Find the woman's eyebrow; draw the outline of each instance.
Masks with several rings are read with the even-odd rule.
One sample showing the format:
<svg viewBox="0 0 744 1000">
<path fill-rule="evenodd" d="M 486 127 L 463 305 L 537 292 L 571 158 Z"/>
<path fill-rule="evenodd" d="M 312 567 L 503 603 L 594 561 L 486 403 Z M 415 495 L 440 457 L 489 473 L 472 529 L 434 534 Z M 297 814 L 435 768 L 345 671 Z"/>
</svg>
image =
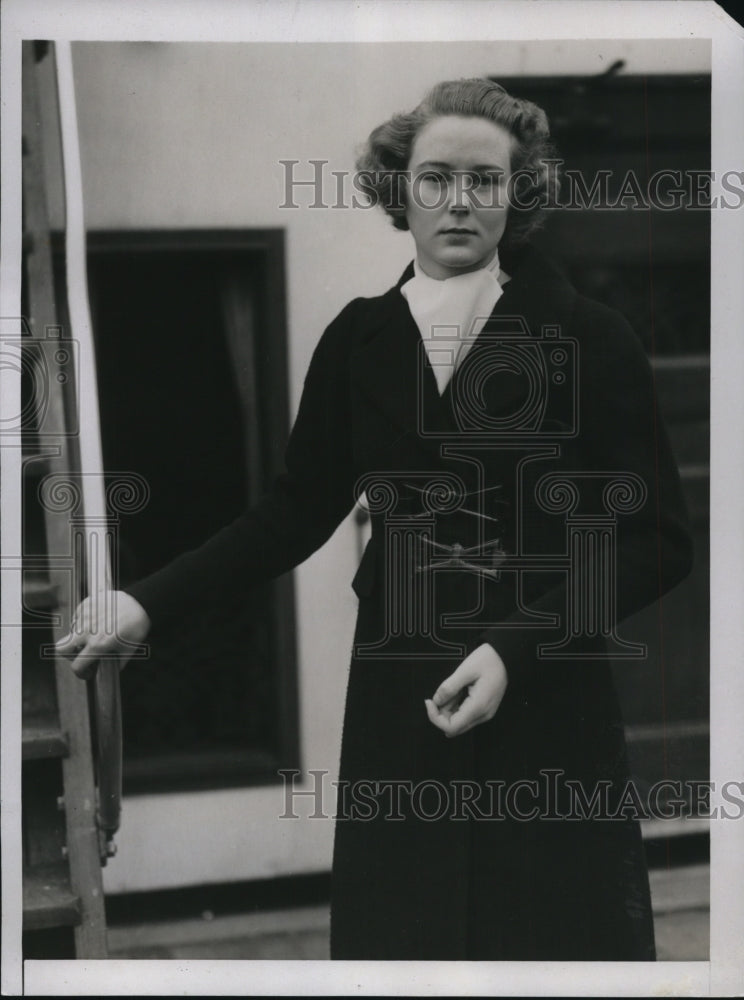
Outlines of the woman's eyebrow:
<svg viewBox="0 0 744 1000">
<path fill-rule="evenodd" d="M 426 160 L 416 165 L 422 167 L 431 167 L 443 169 L 452 169 L 452 165 L 446 162 L 442 161 L 436 161 Z"/>
<path fill-rule="evenodd" d="M 434 168 L 446 170 L 459 170 L 462 172 L 503 172 L 505 168 L 501 165 L 492 163 L 486 164 L 477 164 L 466 167 L 458 168 L 447 162 L 426 160 L 415 165 L 420 168 Z"/>
</svg>

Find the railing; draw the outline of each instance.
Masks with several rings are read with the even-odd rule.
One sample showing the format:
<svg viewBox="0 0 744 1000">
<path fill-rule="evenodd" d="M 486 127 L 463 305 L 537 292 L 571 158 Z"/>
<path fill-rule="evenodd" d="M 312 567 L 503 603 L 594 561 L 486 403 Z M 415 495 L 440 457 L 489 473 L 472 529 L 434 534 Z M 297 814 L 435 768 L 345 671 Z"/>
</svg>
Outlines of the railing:
<svg viewBox="0 0 744 1000">
<path fill-rule="evenodd" d="M 99 830 L 99 851 L 102 865 L 115 854 L 114 834 L 119 830 L 121 815 L 122 783 L 122 723 L 118 663 L 114 660 L 103 660 L 95 675 L 92 705 L 95 723 L 97 754 L 97 776 L 98 798 L 97 823 Z"/>
<path fill-rule="evenodd" d="M 107 545 L 97 535 L 96 527 L 108 523 L 101 440 L 95 355 L 87 287 L 86 240 L 78 128 L 70 42 L 55 42 L 58 97 L 59 102 L 66 215 L 65 239 L 67 296 L 71 328 L 79 347 L 75 355 L 75 384 L 77 396 L 79 434 L 78 438 L 85 540 L 83 560 L 89 593 L 111 590 L 111 562 Z M 93 722 L 96 734 L 99 844 L 102 865 L 114 854 L 113 837 L 120 824 L 122 785 L 122 728 L 119 683 L 119 666 L 115 658 L 100 661 L 91 689 Z"/>
</svg>

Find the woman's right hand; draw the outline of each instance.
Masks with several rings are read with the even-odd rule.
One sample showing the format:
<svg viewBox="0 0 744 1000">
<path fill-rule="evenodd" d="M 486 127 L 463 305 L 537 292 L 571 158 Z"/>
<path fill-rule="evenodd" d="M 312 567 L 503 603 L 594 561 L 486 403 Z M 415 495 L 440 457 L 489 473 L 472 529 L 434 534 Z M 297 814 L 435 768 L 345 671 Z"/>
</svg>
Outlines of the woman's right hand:
<svg viewBox="0 0 744 1000">
<path fill-rule="evenodd" d="M 143 607 L 130 595 L 123 591 L 101 591 L 81 601 L 74 615 L 70 632 L 56 643 L 56 649 L 59 654 L 71 659 L 71 668 L 79 678 L 86 679 L 94 675 L 100 659 L 116 656 L 122 669 L 135 651 L 131 648 L 142 642 L 150 631 L 151 621 Z"/>
</svg>

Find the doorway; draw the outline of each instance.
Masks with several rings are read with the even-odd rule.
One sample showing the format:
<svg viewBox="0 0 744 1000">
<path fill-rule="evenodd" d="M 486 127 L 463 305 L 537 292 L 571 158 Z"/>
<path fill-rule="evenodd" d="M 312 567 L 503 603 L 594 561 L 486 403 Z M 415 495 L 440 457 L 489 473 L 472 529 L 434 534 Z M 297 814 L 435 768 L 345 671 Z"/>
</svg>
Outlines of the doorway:
<svg viewBox="0 0 744 1000">
<path fill-rule="evenodd" d="M 283 231 L 279 230 L 239 231 L 95 232 L 88 241 L 89 287 L 97 360 L 105 474 L 136 472 L 150 484 L 150 500 L 144 509 L 120 521 L 118 587 L 153 572 L 181 552 L 198 546 L 262 495 L 281 466 L 288 425 Z M 125 795 L 238 786 L 277 781 L 277 768 L 298 766 L 296 662 L 294 640 L 294 600 L 291 580 L 286 578 L 250 590 L 242 580 L 230 580 L 230 599 L 150 636 L 150 660 L 132 661 L 122 676 Z"/>
</svg>

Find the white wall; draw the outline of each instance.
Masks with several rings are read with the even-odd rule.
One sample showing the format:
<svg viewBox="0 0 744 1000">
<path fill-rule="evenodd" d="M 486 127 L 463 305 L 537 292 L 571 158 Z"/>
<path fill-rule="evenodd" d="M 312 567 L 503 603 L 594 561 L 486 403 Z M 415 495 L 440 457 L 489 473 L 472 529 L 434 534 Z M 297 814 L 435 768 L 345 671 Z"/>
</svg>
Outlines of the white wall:
<svg viewBox="0 0 744 1000">
<path fill-rule="evenodd" d="M 355 149 L 373 127 L 396 110 L 408 109 L 438 80 L 460 76 L 602 72 L 615 58 L 627 59 L 626 72 L 705 72 L 710 67 L 706 42 L 635 41 L 598 42 L 307 44 L 76 43 L 74 57 L 88 228 L 282 227 L 286 229 L 291 403 L 294 414 L 310 354 L 325 325 L 352 296 L 376 294 L 391 286 L 412 254 L 410 236 L 395 232 L 381 214 L 367 210 L 281 210 L 284 197 L 282 159 L 328 159 L 328 170 L 353 170 Z M 127 799 L 118 855 L 105 872 L 107 890 L 112 892 L 328 869 L 332 839 L 330 820 L 277 820 L 284 807 L 281 789 L 262 788 Z M 302 754 L 304 767 L 336 771 L 355 600 L 348 584 L 355 566 L 354 526 L 347 521 L 328 544 L 297 572 Z M 53 156 L 49 166 L 53 221 L 60 225 L 63 217 Z M 126 683 L 136 683 L 136 666 L 129 666 Z M 304 205 L 309 195 L 301 189 L 295 199 Z"/>
</svg>

